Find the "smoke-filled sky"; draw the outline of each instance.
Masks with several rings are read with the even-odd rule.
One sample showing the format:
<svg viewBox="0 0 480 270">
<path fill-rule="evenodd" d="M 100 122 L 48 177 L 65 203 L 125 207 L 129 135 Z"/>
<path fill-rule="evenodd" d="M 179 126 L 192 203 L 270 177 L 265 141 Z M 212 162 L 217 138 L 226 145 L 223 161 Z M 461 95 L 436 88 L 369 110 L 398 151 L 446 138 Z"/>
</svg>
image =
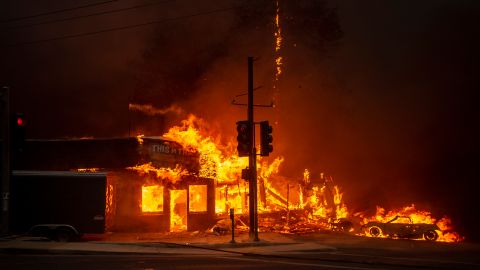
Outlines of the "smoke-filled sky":
<svg viewBox="0 0 480 270">
<path fill-rule="evenodd" d="M 377 205 L 398 206 L 414 202 L 439 214 L 449 214 L 464 232 L 478 238 L 473 229 L 478 218 L 468 212 L 476 203 L 479 160 L 479 109 L 479 20 L 480 2 L 472 0 L 376 1 L 350 1 L 280 0 L 280 23 L 284 40 L 280 53 L 284 58 L 283 72 L 278 83 L 279 99 L 276 109 L 258 109 L 257 119 L 274 121 L 274 155 L 286 156 L 282 172 L 286 176 L 300 176 L 304 168 L 309 168 L 316 176 L 322 171 L 332 176 L 344 189 L 346 201 L 362 210 Z M 24 112 L 28 120 L 28 136 L 34 138 L 97 136 L 127 136 L 129 131 L 157 135 L 186 115 L 168 114 L 164 117 L 154 117 L 128 112 L 128 103 L 149 104 L 162 109 L 174 104 L 205 119 L 227 139 L 235 134 L 235 121 L 246 118 L 245 108 L 229 104 L 235 95 L 246 92 L 246 56 L 258 57 L 254 69 L 256 86 L 263 86 L 256 94 L 257 103 L 267 104 L 271 102 L 274 73 L 274 23 L 275 1 L 210 0 L 206 1 L 181 0 L 171 1 L 120 0 L 75 10 L 20 20 L 11 19 L 103 1 L 35 1 L 19 0 L 0 2 L 2 60 L 0 71 L 0 84 L 12 86 L 12 110 Z M 177 18 L 166 22 L 73 38 L 29 44 L 25 43 L 168 19 Z M 57 20 L 104 11 L 108 14 L 63 21 Z M 156 5 L 113 13 L 108 11 L 152 3 Z M 237 9 L 210 12 L 231 7 Z M 57 22 L 33 25 L 52 20 Z"/>
</svg>

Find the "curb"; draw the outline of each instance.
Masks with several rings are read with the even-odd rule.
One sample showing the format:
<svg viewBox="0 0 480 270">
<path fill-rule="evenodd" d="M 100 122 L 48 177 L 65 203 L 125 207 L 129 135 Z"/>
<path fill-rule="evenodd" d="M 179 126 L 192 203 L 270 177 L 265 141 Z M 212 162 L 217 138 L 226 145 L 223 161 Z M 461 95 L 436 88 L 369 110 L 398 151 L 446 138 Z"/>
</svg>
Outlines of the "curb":
<svg viewBox="0 0 480 270">
<path fill-rule="evenodd" d="M 0 254 L 28 255 L 159 255 L 155 253 L 138 252 L 126 251 L 128 252 L 105 251 L 78 250 L 52 249 L 39 249 L 17 248 L 0 248 Z"/>
</svg>

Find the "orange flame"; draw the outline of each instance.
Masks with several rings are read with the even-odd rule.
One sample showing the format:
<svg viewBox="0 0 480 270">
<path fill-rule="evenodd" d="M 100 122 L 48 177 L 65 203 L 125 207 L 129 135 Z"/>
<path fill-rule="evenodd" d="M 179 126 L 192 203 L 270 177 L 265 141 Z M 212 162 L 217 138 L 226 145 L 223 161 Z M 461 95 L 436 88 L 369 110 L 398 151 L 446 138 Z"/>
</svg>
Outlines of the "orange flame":
<svg viewBox="0 0 480 270">
<path fill-rule="evenodd" d="M 409 217 L 414 225 L 415 223 L 436 224 L 440 228 L 439 237 L 437 241 L 448 242 L 459 242 L 465 239 L 457 233 L 453 231 L 453 227 L 451 224 L 451 219 L 445 216 L 441 219 L 437 221 L 432 215 L 429 211 L 421 210 L 416 209 L 414 204 L 412 204 L 397 210 L 393 210 L 386 212 L 384 208 L 377 206 L 376 213 L 373 217 L 364 217 L 363 223 L 366 223 L 370 221 L 375 221 L 386 222 L 391 220 L 397 216 L 405 217 Z"/>
<path fill-rule="evenodd" d="M 175 183 L 180 180 L 182 176 L 189 175 L 189 172 L 185 169 L 184 169 L 179 166 L 173 169 L 169 168 L 157 168 L 152 165 L 152 163 L 148 163 L 144 164 L 131 167 L 127 167 L 128 170 L 132 170 L 135 171 L 141 175 L 153 175 L 160 179 L 165 179 L 171 182 L 171 183 Z"/>
<path fill-rule="evenodd" d="M 163 187 L 158 185 L 154 185 L 150 186 L 142 186 L 142 199 L 141 204 L 142 212 L 148 212 L 146 213 L 153 212 L 162 212 L 163 210 Z"/>
<path fill-rule="evenodd" d="M 198 129 L 197 126 L 201 127 L 206 126 L 205 122 L 193 115 L 189 115 L 188 119 L 183 121 L 181 126 L 173 126 L 163 137 L 180 143 L 185 149 L 192 151 L 197 151 L 200 155 L 200 167 L 199 176 L 213 178 L 222 183 L 233 183 L 241 176 L 241 170 L 247 166 L 248 162 L 247 158 L 241 158 L 235 153 L 231 144 L 223 148 L 219 142 L 219 138 L 215 139 L 207 135 L 207 131 Z"/>
</svg>

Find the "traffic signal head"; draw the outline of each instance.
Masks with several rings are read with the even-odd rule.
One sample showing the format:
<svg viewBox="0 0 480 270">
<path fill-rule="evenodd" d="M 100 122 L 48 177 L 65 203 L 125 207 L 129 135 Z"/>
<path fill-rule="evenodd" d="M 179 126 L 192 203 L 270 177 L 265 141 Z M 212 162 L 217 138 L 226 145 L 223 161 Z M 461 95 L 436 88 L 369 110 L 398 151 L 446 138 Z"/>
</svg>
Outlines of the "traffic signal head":
<svg viewBox="0 0 480 270">
<path fill-rule="evenodd" d="M 23 113 L 16 113 L 12 115 L 10 130 L 11 128 L 11 139 L 12 145 L 14 150 L 21 151 L 23 150 L 25 142 L 25 131 L 26 123 L 25 118 Z"/>
<path fill-rule="evenodd" d="M 235 124 L 237 124 L 237 133 L 238 131 L 237 140 L 238 144 L 237 149 L 239 156 L 241 157 L 250 155 L 252 147 L 252 140 L 251 142 L 252 136 L 252 128 L 248 121 L 239 121 Z"/>
<path fill-rule="evenodd" d="M 273 150 L 273 146 L 271 145 L 273 141 L 272 133 L 273 129 L 272 126 L 270 126 L 268 121 L 263 121 L 261 122 L 260 123 L 260 138 L 261 150 L 260 152 L 261 156 L 269 156 L 269 155 Z"/>
<path fill-rule="evenodd" d="M 16 115 L 15 113 L 15 121 L 16 127 L 22 127 L 22 129 L 25 125 L 24 117 L 23 114 L 21 114 L 17 113 Z"/>
</svg>

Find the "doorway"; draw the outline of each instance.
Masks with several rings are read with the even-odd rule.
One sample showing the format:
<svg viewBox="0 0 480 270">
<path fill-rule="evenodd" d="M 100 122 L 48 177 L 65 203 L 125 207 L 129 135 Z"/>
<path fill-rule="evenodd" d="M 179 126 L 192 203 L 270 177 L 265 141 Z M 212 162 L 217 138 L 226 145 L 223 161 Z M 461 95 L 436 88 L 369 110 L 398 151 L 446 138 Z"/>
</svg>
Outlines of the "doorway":
<svg viewBox="0 0 480 270">
<path fill-rule="evenodd" d="M 187 190 L 170 190 L 170 232 L 181 232 L 187 230 Z"/>
</svg>

